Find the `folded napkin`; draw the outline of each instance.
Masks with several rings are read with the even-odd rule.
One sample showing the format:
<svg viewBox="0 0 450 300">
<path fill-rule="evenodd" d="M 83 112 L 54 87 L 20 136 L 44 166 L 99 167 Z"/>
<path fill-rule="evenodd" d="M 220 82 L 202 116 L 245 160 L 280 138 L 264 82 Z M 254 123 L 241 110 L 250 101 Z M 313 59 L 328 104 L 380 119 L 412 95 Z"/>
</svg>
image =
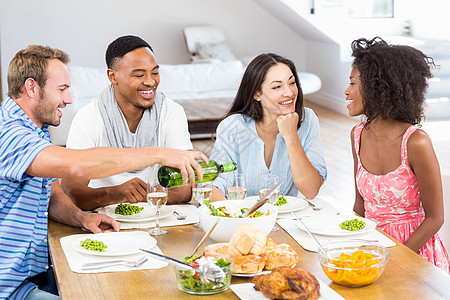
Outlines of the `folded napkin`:
<svg viewBox="0 0 450 300">
<path fill-rule="evenodd" d="M 242 300 L 251 300 L 268 299 L 261 292 L 257 291 L 253 288 L 255 284 L 251 283 L 245 283 L 241 284 L 234 284 L 230 286 L 231 290 Z M 324 283 L 324 282 L 317 278 L 320 284 L 320 292 L 321 296 L 317 300 L 344 300 L 344 298 Z"/>
<path fill-rule="evenodd" d="M 73 272 L 80 273 L 90 273 L 113 272 L 150 269 L 156 269 L 166 267 L 168 264 L 159 260 L 154 259 L 148 256 L 147 255 L 148 260 L 143 265 L 134 268 L 123 265 L 119 265 L 87 270 L 82 269 L 82 264 L 86 263 L 101 262 L 105 262 L 115 260 L 119 260 L 135 261 L 144 256 L 146 256 L 144 253 L 138 253 L 121 256 L 103 256 L 83 254 L 75 249 L 73 245 L 75 241 L 81 238 L 92 236 L 92 234 L 77 234 L 64 237 L 60 239 L 60 242 L 70 268 Z M 119 232 L 115 233 L 120 239 L 128 235 L 128 236 L 134 232 Z M 154 248 L 146 249 L 158 253 L 163 254 L 157 246 L 152 247 Z"/>
<path fill-rule="evenodd" d="M 349 236 L 329 236 L 313 234 L 322 246 L 332 242 L 337 242 L 348 241 L 353 239 L 357 239 L 378 240 L 377 244 L 378 243 L 386 247 L 391 247 L 395 246 L 395 242 L 394 242 L 384 235 L 376 230 L 371 231 L 366 233 L 357 234 Z M 276 222 L 288 233 L 306 250 L 317 252 L 318 250 L 318 246 L 316 242 L 310 237 L 306 231 L 299 229 L 298 224 L 298 220 L 290 219 L 280 219 Z M 321 216 L 326 218 L 326 213 Z M 300 217 L 300 213 L 296 214 Z"/>
<path fill-rule="evenodd" d="M 168 205 L 163 208 L 178 212 L 181 215 L 187 215 L 186 219 L 182 220 L 179 220 L 171 213 L 164 217 L 160 218 L 159 222 L 161 227 L 175 226 L 182 225 L 191 224 L 199 222 L 199 219 L 197 209 L 194 205 Z M 152 228 L 156 226 L 155 222 L 153 219 L 152 221 L 134 222 L 121 222 L 121 229 L 131 229 Z M 97 210 L 100 213 L 105 213 L 105 208 L 101 208 Z"/>
</svg>

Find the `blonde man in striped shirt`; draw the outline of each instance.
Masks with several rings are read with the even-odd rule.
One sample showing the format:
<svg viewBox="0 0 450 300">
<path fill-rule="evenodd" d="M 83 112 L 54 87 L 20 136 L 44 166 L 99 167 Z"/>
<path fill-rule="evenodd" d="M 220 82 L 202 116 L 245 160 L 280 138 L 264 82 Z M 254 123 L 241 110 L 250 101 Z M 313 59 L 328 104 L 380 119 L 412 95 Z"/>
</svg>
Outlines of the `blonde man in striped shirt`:
<svg viewBox="0 0 450 300">
<path fill-rule="evenodd" d="M 179 168 L 184 175 L 184 182 L 189 178 L 194 180 L 194 168 L 202 178 L 201 168 L 195 159 L 201 159 L 207 162 L 206 156 L 201 152 L 147 147 L 130 149 L 100 148 L 81 150 L 66 149 L 51 144 L 48 125 L 58 126 L 62 115 L 61 109 L 72 102 L 69 92 L 70 80 L 66 65 L 70 58 L 63 51 L 45 46 L 33 45 L 17 53 L 10 64 L 8 72 L 8 96 L 0 108 L 0 299 L 58 299 L 56 287 L 42 283 L 51 283 L 52 275 L 49 270 L 48 257 L 47 226 L 48 217 L 62 223 L 77 227 L 83 227 L 97 234 L 107 227 L 117 232 L 120 226 L 116 221 L 103 214 L 94 214 L 86 213 L 79 209 L 62 190 L 56 178 L 100 178 L 149 166 L 158 163 Z"/>
</svg>

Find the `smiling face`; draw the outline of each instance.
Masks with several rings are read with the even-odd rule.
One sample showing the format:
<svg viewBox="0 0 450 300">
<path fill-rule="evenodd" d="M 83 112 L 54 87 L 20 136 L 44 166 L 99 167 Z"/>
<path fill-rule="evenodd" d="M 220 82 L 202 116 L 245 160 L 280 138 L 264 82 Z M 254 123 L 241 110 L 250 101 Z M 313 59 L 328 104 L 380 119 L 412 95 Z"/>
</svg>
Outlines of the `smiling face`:
<svg viewBox="0 0 450 300">
<path fill-rule="evenodd" d="M 351 72 L 350 77 L 350 82 L 349 86 L 345 91 L 347 107 L 350 116 L 356 116 L 360 115 L 364 113 L 364 107 L 361 92 L 361 88 L 360 73 L 358 69 L 354 67 Z"/>
<path fill-rule="evenodd" d="M 35 102 L 31 109 L 34 121 L 40 128 L 45 124 L 56 126 L 59 126 L 62 115 L 61 109 L 65 108 L 66 105 L 72 103 L 72 99 L 69 93 L 70 82 L 69 73 L 65 64 L 57 59 L 52 59 L 48 61 L 47 72 L 46 70 L 47 79 L 44 87 L 41 87 L 39 93 L 40 97 L 38 101 Z"/>
<path fill-rule="evenodd" d="M 298 94 L 298 88 L 293 74 L 290 68 L 286 65 L 282 63 L 278 63 L 269 69 L 259 91 L 255 94 L 254 99 L 260 102 L 263 109 L 263 121 L 274 120 L 280 115 L 290 113 L 295 111 L 295 106 Z"/>
<path fill-rule="evenodd" d="M 154 55 L 150 49 L 142 47 L 129 52 L 114 65 L 114 69 L 108 69 L 108 76 L 114 87 L 114 91 L 116 99 L 122 110 L 127 110 L 127 108 L 147 109 L 153 105 L 157 87 L 160 81 L 159 72 L 159 66 Z"/>
</svg>

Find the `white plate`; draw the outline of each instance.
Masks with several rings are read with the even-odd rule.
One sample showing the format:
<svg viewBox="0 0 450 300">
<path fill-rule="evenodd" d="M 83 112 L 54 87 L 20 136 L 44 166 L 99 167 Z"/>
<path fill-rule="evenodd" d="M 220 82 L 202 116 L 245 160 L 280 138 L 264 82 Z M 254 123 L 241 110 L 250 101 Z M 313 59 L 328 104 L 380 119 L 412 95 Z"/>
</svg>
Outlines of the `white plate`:
<svg viewBox="0 0 450 300">
<path fill-rule="evenodd" d="M 305 208 L 308 207 L 308 203 L 304 200 L 300 198 L 291 196 L 284 196 L 287 201 L 287 203 L 280 206 L 276 206 L 277 209 L 279 214 L 281 213 L 285 213 L 294 212 Z M 259 196 L 251 196 L 244 199 L 249 200 L 259 199 Z"/>
<path fill-rule="evenodd" d="M 331 236 L 347 236 L 361 234 L 366 233 L 372 231 L 376 228 L 376 223 L 368 219 L 360 217 L 353 215 L 329 215 L 325 217 L 322 214 L 322 217 L 315 218 L 307 217 L 302 217 L 302 222 L 307 226 L 310 231 L 315 234 Z M 341 229 L 338 225 L 347 220 L 355 219 L 356 218 L 365 222 L 365 226 L 363 229 L 356 231 L 352 231 Z M 300 230 L 307 231 L 300 222 L 296 222 Z"/>
<path fill-rule="evenodd" d="M 243 300 L 257 300 L 268 299 L 259 291 L 255 291 L 253 283 L 245 283 L 241 284 L 234 284 L 230 285 L 231 290 L 236 294 L 236 296 Z M 317 300 L 343 300 L 345 299 L 336 292 L 324 283 L 324 282 L 317 278 L 320 284 L 320 296 Z"/>
<path fill-rule="evenodd" d="M 263 272 L 255 273 L 244 274 L 240 273 L 234 273 L 231 275 L 238 277 L 251 277 L 257 275 L 267 274 L 271 272 L 272 271 L 261 271 Z"/>
<path fill-rule="evenodd" d="M 78 252 L 89 255 L 104 256 L 124 256 L 139 253 L 139 248 L 150 249 L 154 247 L 157 243 L 157 241 L 147 233 L 142 231 L 134 231 L 132 232 L 116 232 L 104 233 L 87 235 L 83 235 L 73 240 L 72 247 Z M 108 246 L 105 250 L 105 252 L 101 252 L 88 250 L 80 246 L 80 242 L 86 240 L 87 238 L 94 240 L 101 241 Z"/>
<path fill-rule="evenodd" d="M 240 273 L 234 273 L 231 275 L 238 277 L 251 277 L 256 275 L 260 275 L 267 274 L 271 272 L 270 270 L 264 270 L 264 271 L 257 273 L 242 274 Z M 293 265 L 291 266 L 294 267 L 297 265 L 295 264 Z"/>
<path fill-rule="evenodd" d="M 104 213 L 118 221 L 125 222 L 142 222 L 151 221 L 156 219 L 156 210 L 152 206 L 145 202 L 140 202 L 135 204 L 131 204 L 141 207 L 145 207 L 142 211 L 136 214 L 131 215 L 127 215 L 115 214 L 115 208 L 120 204 L 115 204 L 107 206 L 98 211 Z M 160 219 L 168 216 L 174 212 L 172 208 L 167 206 L 163 206 L 160 211 Z"/>
</svg>

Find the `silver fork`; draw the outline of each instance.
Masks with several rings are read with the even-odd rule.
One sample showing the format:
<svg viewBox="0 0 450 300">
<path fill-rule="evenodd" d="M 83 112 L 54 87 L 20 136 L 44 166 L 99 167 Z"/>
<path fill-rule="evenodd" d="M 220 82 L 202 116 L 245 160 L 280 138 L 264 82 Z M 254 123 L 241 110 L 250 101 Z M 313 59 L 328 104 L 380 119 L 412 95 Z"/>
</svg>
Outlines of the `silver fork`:
<svg viewBox="0 0 450 300">
<path fill-rule="evenodd" d="M 122 265 L 127 266 L 132 268 L 136 268 L 142 265 L 149 260 L 146 256 L 144 256 L 134 261 L 124 260 L 113 260 L 109 261 L 101 262 L 86 263 L 82 265 L 82 270 L 91 270 L 100 268 L 104 268 L 113 266 Z"/>
<path fill-rule="evenodd" d="M 312 206 L 313 210 L 314 210 L 318 211 L 323 209 L 324 208 L 314 203 L 308 199 L 305 198 L 304 200 L 307 202 L 308 202 L 308 204 Z"/>
<path fill-rule="evenodd" d="M 173 213 L 178 220 L 182 220 L 186 219 L 187 216 L 185 215 L 180 215 L 177 211 L 173 211 Z"/>
<path fill-rule="evenodd" d="M 352 238 L 354 239 L 349 239 L 345 241 L 353 241 L 368 242 L 376 243 L 380 241 L 376 239 L 366 239 Z"/>
</svg>

